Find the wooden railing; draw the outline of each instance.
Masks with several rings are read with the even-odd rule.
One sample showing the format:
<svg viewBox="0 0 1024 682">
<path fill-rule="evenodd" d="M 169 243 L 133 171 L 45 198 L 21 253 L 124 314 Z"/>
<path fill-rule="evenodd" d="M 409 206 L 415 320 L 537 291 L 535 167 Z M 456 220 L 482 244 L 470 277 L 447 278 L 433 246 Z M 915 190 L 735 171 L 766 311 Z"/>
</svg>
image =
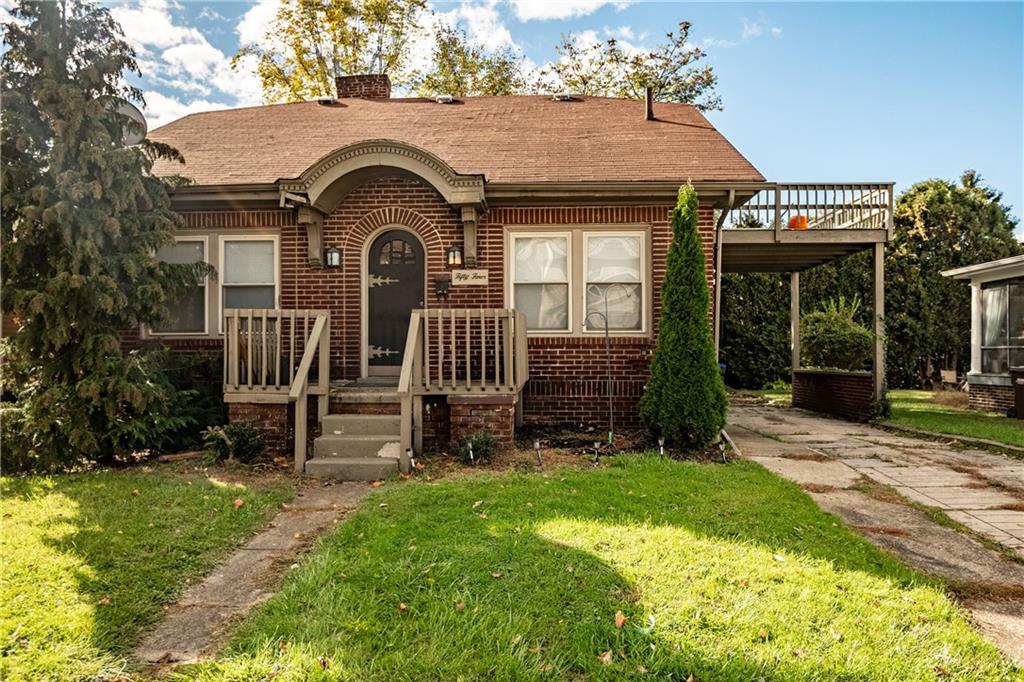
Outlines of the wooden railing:
<svg viewBox="0 0 1024 682">
<path fill-rule="evenodd" d="M 226 402 L 277 403 L 295 402 L 295 469 L 299 472 L 303 471 L 306 458 L 307 404 L 309 395 L 317 395 L 318 418 L 327 414 L 329 395 L 329 359 L 330 355 L 329 312 L 317 310 L 242 309 L 226 309 L 224 317 L 224 393 Z M 317 368 L 314 382 L 309 381 L 315 364 Z"/>
<path fill-rule="evenodd" d="M 728 212 L 721 227 L 727 229 L 770 229 L 778 233 L 789 230 L 841 230 L 860 229 L 891 230 L 893 209 L 893 185 L 889 183 L 857 183 L 853 184 L 831 183 L 769 183 L 759 187 L 749 200 Z"/>
<path fill-rule="evenodd" d="M 408 466 L 406 454 L 415 440 L 418 445 L 422 434 L 419 430 L 413 434 L 423 395 L 476 394 L 518 394 L 529 377 L 525 315 L 513 309 L 417 309 L 411 314 L 398 389 L 401 400 L 401 444 L 403 469 Z"/>
</svg>

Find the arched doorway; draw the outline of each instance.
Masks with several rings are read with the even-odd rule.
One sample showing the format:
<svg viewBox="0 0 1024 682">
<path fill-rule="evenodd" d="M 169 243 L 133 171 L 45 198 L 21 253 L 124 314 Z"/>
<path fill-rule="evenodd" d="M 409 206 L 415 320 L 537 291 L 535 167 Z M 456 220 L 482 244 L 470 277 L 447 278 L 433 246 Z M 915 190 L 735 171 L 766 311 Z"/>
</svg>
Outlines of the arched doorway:
<svg viewBox="0 0 1024 682">
<path fill-rule="evenodd" d="M 406 230 L 391 227 L 378 235 L 371 241 L 366 260 L 366 360 L 367 374 L 371 376 L 399 375 L 411 311 L 424 306 L 425 252 L 417 236 Z"/>
</svg>

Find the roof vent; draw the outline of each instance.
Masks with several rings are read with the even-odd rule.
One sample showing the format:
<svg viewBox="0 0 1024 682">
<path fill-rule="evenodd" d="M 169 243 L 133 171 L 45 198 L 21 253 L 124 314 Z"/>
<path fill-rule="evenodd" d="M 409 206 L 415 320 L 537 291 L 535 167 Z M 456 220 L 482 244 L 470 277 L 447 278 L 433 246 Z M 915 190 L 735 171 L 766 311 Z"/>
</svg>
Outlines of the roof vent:
<svg viewBox="0 0 1024 682">
<path fill-rule="evenodd" d="M 556 93 L 551 97 L 555 101 L 573 101 L 574 99 L 573 95 L 568 92 L 559 92 L 561 93 Z"/>
<path fill-rule="evenodd" d="M 450 95 L 440 95 L 435 98 L 436 103 L 441 104 L 450 104 L 455 101 L 454 97 Z"/>
<path fill-rule="evenodd" d="M 321 97 L 317 99 L 318 104 L 325 106 L 331 106 L 337 103 L 336 98 L 332 97 Z"/>
</svg>

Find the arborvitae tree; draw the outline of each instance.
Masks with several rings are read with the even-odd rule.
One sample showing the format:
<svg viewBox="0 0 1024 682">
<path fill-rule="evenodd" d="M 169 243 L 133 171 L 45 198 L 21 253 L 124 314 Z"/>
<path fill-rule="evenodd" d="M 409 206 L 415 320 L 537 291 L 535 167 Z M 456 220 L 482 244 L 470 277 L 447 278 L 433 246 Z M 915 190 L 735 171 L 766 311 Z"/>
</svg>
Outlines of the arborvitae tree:
<svg viewBox="0 0 1024 682">
<path fill-rule="evenodd" d="M 647 429 L 673 446 L 695 449 L 704 447 L 717 438 L 725 424 L 726 392 L 717 366 L 709 321 L 709 295 L 705 262 L 698 227 L 698 199 L 695 189 L 689 183 L 680 189 L 678 202 L 672 214 L 673 241 L 667 257 L 666 272 L 661 294 L 662 303 L 660 325 L 649 379 L 640 404 L 641 418 Z"/>
<path fill-rule="evenodd" d="M 167 304 L 195 279 L 201 267 L 163 265 L 154 258 L 157 249 L 170 241 L 175 221 L 164 182 L 149 174 L 154 158 L 176 155 L 170 148 L 150 143 L 129 147 L 122 144 L 134 123 L 116 110 L 127 101 L 141 102 L 141 92 L 125 84 L 123 73 L 138 71 L 133 53 L 107 9 L 78 0 L 24 1 L 13 12 L 14 20 L 4 26 L 7 49 L 1 60 L 3 110 L 0 126 L 2 254 L 2 309 L 20 323 L 16 334 L 4 343 L 4 386 L 18 401 L 4 412 L 4 463 L 47 464 L 110 456 L 143 443 L 154 428 L 176 422 L 167 402 L 171 396 L 163 376 L 139 355 L 121 353 L 119 334 L 167 316 Z"/>
</svg>

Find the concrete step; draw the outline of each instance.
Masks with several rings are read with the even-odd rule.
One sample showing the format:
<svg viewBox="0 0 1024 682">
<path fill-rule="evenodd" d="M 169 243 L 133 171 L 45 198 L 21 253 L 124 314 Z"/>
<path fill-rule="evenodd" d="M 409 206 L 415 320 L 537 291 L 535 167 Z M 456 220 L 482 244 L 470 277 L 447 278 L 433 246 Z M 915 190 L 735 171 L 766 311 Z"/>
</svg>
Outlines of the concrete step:
<svg viewBox="0 0 1024 682">
<path fill-rule="evenodd" d="M 328 414 L 322 421 L 322 432 L 323 436 L 363 435 L 391 436 L 397 441 L 400 435 L 400 415 L 395 415 Z"/>
<path fill-rule="evenodd" d="M 333 478 L 348 481 L 371 481 L 386 478 L 397 473 L 399 467 L 397 459 L 374 457 L 315 457 L 306 462 L 306 473 L 313 477 Z"/>
<path fill-rule="evenodd" d="M 314 441 L 313 459 L 325 457 L 346 458 L 373 457 L 385 457 L 397 461 L 400 455 L 400 438 L 395 435 L 328 435 L 319 436 Z"/>
</svg>

